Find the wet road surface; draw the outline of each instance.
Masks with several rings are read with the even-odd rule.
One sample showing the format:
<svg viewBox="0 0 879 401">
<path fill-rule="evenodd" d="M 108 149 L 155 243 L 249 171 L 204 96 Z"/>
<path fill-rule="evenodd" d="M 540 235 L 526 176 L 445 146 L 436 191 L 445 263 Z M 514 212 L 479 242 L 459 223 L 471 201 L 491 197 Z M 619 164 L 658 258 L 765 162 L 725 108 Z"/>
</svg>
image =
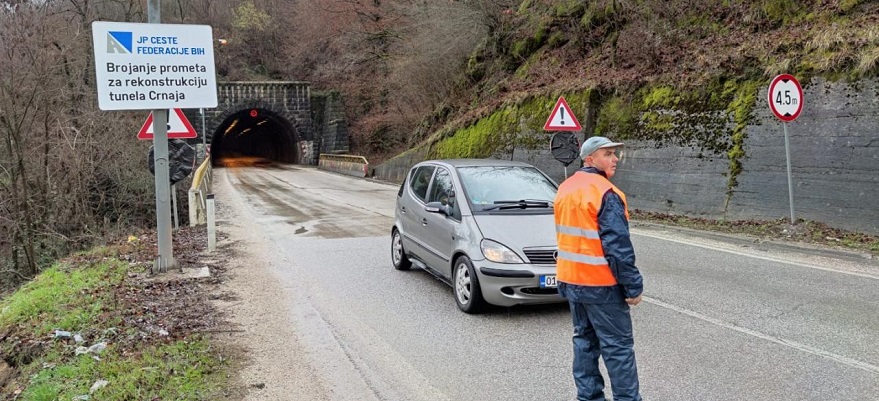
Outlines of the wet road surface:
<svg viewBox="0 0 879 401">
<path fill-rule="evenodd" d="M 395 271 L 390 263 L 390 237 L 397 186 L 363 180 L 298 166 L 267 168 L 250 167 L 215 169 L 219 207 L 235 207 L 270 239 L 276 276 L 288 292 L 278 303 L 291 313 L 277 316 L 295 326 L 309 352 L 304 358 L 325 380 L 337 400 L 574 400 L 571 374 L 571 320 L 566 305 L 496 308 L 483 315 L 465 315 L 456 308 L 450 288 L 421 270 Z M 876 261 L 850 254 L 820 252 L 733 239 L 636 223 L 633 232 L 639 266 L 645 277 L 645 302 L 633 309 L 638 363 L 644 400 L 879 400 L 879 266 Z"/>
</svg>

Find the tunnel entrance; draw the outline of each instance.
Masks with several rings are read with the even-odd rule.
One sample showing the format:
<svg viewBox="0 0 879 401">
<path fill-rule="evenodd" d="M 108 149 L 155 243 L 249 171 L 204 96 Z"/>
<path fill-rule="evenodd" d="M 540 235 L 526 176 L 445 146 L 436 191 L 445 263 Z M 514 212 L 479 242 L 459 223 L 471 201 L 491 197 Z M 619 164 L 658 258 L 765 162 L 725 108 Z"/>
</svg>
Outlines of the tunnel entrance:
<svg viewBox="0 0 879 401">
<path fill-rule="evenodd" d="M 254 165 L 274 162 L 300 164 L 299 138 L 293 125 L 285 118 L 270 110 L 258 108 L 240 110 L 227 117 L 215 130 L 211 143 L 211 153 L 214 166 L 245 165 Z"/>
</svg>

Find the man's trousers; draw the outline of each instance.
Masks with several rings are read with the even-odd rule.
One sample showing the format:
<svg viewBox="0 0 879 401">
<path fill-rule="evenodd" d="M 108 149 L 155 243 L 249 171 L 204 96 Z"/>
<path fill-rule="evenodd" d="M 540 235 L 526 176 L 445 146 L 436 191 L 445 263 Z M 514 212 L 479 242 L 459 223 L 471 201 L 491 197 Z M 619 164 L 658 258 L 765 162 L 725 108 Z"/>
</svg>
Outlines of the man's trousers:
<svg viewBox="0 0 879 401">
<path fill-rule="evenodd" d="M 604 393 L 604 382 L 599 369 L 599 355 L 603 358 L 611 383 L 614 401 L 641 401 L 635 356 L 632 324 L 629 305 L 623 302 L 589 304 L 569 301 L 573 320 L 574 331 L 573 340 L 574 357 L 573 362 L 573 375 L 577 390 L 577 401 L 606 401 Z"/>
</svg>

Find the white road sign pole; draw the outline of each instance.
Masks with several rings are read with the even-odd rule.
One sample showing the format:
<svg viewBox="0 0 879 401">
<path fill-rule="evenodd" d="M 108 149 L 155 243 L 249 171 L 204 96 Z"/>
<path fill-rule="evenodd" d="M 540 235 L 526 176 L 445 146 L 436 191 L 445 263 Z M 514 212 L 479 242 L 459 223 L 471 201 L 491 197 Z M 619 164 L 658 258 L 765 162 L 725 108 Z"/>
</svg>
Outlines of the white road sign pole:
<svg viewBox="0 0 879 401">
<path fill-rule="evenodd" d="M 768 102 L 771 110 L 776 117 L 781 120 L 783 125 L 789 195 L 791 224 L 796 224 L 794 209 L 793 190 L 789 139 L 787 123 L 795 120 L 799 115 L 803 108 L 803 95 L 802 88 L 796 78 L 788 74 L 781 74 L 773 79 L 769 87 L 768 96 Z"/>
<path fill-rule="evenodd" d="M 154 133 L 154 160 L 156 196 L 156 210 L 158 245 L 158 256 L 154 264 L 153 273 L 162 273 L 177 266 L 173 253 L 170 199 L 169 154 L 167 132 L 167 109 L 152 109 Z M 148 23 L 161 24 L 161 0 L 148 0 Z"/>
</svg>

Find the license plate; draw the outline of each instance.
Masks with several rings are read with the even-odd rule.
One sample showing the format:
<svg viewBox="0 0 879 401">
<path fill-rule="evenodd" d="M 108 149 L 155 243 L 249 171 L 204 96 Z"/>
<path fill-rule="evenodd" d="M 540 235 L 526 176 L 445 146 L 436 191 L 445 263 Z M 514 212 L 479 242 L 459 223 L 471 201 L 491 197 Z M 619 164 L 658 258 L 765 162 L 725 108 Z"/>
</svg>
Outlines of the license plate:
<svg viewBox="0 0 879 401">
<path fill-rule="evenodd" d="M 543 288 L 555 288 L 558 286 L 557 281 L 557 276 L 555 275 L 541 275 L 540 277 L 539 275 L 540 281 L 540 287 Z"/>
</svg>

